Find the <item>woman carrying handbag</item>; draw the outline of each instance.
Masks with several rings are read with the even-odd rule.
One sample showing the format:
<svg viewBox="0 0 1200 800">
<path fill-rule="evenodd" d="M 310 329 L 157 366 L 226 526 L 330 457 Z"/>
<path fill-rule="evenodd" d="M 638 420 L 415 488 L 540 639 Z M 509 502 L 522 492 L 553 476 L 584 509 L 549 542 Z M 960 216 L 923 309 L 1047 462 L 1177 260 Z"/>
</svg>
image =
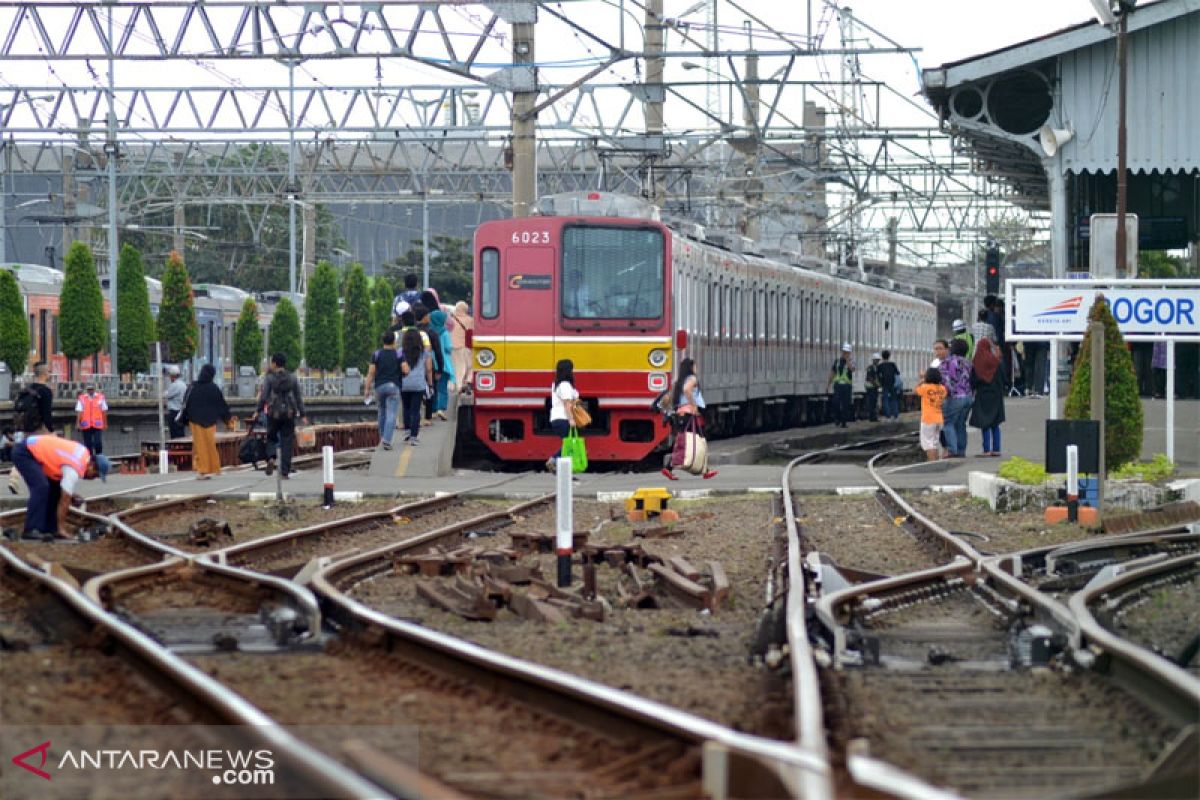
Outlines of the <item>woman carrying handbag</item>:
<svg viewBox="0 0 1200 800">
<path fill-rule="evenodd" d="M 548 459 L 545 466 L 548 471 L 556 471 L 556 458 L 572 458 L 573 471 L 579 472 L 586 469 L 586 455 L 583 451 L 576 456 L 576 448 L 583 448 L 583 441 L 578 437 L 577 428 L 581 420 L 576 416 L 580 413 L 587 415 L 579 402 L 579 394 L 574 385 L 573 362 L 567 358 L 557 362 L 554 382 L 551 391 L 550 424 L 553 431 L 562 441 L 558 453 Z"/>
<path fill-rule="evenodd" d="M 704 426 L 702 412 L 705 405 L 693 359 L 688 358 L 681 361 L 671 397 L 671 405 L 674 410 L 677 428 L 676 441 L 667 465 L 661 473 L 670 480 L 678 480 L 672 470 L 683 466 L 689 472 L 702 475 L 703 479 L 712 479 L 719 471 L 707 469 L 707 448 L 703 432 Z"/>
</svg>

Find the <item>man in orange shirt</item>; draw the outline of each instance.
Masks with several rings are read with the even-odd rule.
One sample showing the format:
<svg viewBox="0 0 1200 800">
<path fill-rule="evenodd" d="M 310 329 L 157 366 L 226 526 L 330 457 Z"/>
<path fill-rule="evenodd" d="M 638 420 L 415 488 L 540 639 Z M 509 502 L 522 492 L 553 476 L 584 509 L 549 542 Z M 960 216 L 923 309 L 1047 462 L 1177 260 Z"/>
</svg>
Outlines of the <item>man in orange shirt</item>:
<svg viewBox="0 0 1200 800">
<path fill-rule="evenodd" d="M 921 399 L 920 446 L 925 451 L 928 462 L 938 460 L 940 447 L 939 438 L 943 423 L 942 404 L 948 393 L 943 383 L 939 368 L 931 367 L 926 370 L 923 381 L 913 390 Z"/>
<path fill-rule="evenodd" d="M 77 483 L 86 476 L 92 459 L 86 447 L 81 444 L 49 433 L 43 424 L 35 403 L 22 403 L 22 398 L 18 398 L 16 408 L 21 417 L 18 421 L 26 434 L 24 440 L 13 447 L 13 463 L 28 487 L 30 494 L 25 514 L 24 532 L 25 538 L 41 538 L 47 534 L 70 538 L 64 531 L 67 514 L 72 501 L 83 502 L 74 492 Z"/>
<path fill-rule="evenodd" d="M 95 384 L 89 383 L 86 387 L 86 391 L 78 396 L 75 408 L 77 416 L 77 426 L 81 432 L 84 445 L 92 456 L 103 454 L 103 432 L 107 425 L 107 413 L 109 409 L 104 394 L 97 391 Z"/>
</svg>

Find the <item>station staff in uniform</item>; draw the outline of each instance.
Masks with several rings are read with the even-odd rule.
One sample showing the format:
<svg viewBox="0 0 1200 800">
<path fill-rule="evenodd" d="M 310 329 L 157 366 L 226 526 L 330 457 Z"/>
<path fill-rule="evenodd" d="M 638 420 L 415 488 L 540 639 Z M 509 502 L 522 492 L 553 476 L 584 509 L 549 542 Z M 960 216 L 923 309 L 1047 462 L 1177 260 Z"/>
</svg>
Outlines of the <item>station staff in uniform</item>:
<svg viewBox="0 0 1200 800">
<path fill-rule="evenodd" d="M 826 391 L 833 390 L 833 408 L 835 425 L 845 428 L 851 416 L 853 374 L 854 370 L 851 344 L 847 342 L 842 345 L 842 354 L 831 369 Z"/>
<path fill-rule="evenodd" d="M 77 426 L 81 433 L 84 445 L 92 456 L 103 454 L 103 432 L 107 426 L 107 413 L 109 409 L 104 393 L 97 391 L 95 384 L 89 383 L 86 387 L 86 391 L 78 396 L 75 408 Z"/>
<path fill-rule="evenodd" d="M 86 476 L 91 457 L 86 447 L 79 443 L 49 433 L 38 419 L 36 431 L 27 434 L 24 440 L 13 447 L 13 462 L 29 489 L 29 498 L 26 510 L 24 530 L 26 535 L 55 534 L 62 538 L 70 538 L 63 532 L 68 511 L 73 499 L 82 503 L 82 498 L 74 497 L 74 491 L 78 481 Z"/>
</svg>

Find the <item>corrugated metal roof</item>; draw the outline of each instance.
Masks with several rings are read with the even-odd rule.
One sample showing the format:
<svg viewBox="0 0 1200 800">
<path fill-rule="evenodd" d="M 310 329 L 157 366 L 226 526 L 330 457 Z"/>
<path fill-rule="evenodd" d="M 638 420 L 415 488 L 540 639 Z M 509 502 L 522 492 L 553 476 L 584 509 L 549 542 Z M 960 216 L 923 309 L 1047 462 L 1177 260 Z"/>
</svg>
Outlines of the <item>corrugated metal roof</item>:
<svg viewBox="0 0 1200 800">
<path fill-rule="evenodd" d="M 1127 162 L 1130 172 L 1194 170 L 1200 163 L 1200 9 L 1128 35 L 1127 92 Z M 1115 166 L 1117 146 L 1118 80 L 1115 57 L 1115 37 L 1106 41 L 1060 55 L 1061 99 L 1059 103 L 1061 119 L 1074 129 L 1076 137 L 1062 148 L 1063 167 L 1068 172 L 1111 171 Z"/>
</svg>

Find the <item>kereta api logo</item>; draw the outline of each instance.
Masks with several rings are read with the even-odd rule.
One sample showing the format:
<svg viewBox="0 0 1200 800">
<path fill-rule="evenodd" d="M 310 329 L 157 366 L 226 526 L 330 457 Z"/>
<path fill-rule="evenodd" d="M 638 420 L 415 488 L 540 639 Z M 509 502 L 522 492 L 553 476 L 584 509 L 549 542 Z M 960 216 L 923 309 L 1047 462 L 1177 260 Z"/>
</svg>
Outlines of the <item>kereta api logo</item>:
<svg viewBox="0 0 1200 800">
<path fill-rule="evenodd" d="M 51 780 L 50 774 L 42 769 L 46 764 L 49 748 L 52 743 L 48 740 L 41 744 L 12 758 L 12 763 L 38 776 L 47 780 Z M 35 754 L 40 754 L 41 757 L 40 764 L 36 767 L 24 761 Z"/>
<path fill-rule="evenodd" d="M 1058 317 L 1068 317 L 1074 315 L 1081 307 L 1083 300 L 1083 296 L 1075 296 L 1052 305 L 1036 315 L 1037 318 Z"/>
</svg>

